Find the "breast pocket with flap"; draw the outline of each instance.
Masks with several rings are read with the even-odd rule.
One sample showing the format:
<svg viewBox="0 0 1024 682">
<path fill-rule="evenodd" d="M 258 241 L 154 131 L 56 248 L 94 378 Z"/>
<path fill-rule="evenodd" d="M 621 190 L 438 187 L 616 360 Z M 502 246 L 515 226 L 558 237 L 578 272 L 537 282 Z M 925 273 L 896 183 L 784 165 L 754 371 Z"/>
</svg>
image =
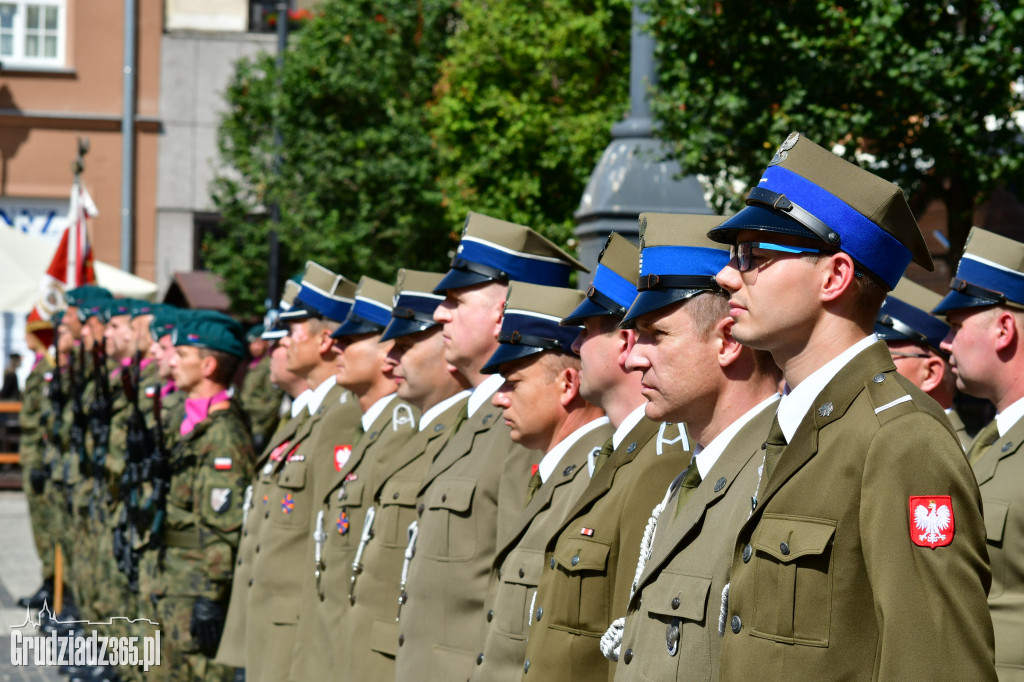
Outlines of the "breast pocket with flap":
<svg viewBox="0 0 1024 682">
<path fill-rule="evenodd" d="M 545 600 L 552 602 L 552 626 L 561 627 L 584 634 L 601 635 L 611 621 L 609 605 L 612 587 L 608 581 L 607 564 L 612 543 L 587 537 L 564 535 L 557 540 L 551 559 L 546 569 L 561 572 L 564 578 L 559 581 L 559 589 L 553 594 L 545 596 Z"/>
<path fill-rule="evenodd" d="M 428 495 L 424 520 L 419 524 L 420 534 L 417 544 L 417 549 L 437 560 L 446 561 L 464 561 L 474 556 L 477 544 L 477 533 L 472 511 L 472 504 L 476 486 L 476 479 L 438 479 Z"/>
<path fill-rule="evenodd" d="M 654 682 L 676 680 L 681 671 L 687 670 L 686 679 L 691 679 L 694 670 L 712 671 L 710 637 L 717 636 L 717 623 L 709 623 L 706 616 L 712 577 L 705 575 L 686 574 L 663 570 L 654 582 L 647 585 L 642 592 L 639 612 L 635 620 L 637 627 L 636 636 L 628 639 L 636 648 L 633 664 L 639 663 L 642 678 Z M 631 645 L 624 642 L 623 648 Z"/>
</svg>

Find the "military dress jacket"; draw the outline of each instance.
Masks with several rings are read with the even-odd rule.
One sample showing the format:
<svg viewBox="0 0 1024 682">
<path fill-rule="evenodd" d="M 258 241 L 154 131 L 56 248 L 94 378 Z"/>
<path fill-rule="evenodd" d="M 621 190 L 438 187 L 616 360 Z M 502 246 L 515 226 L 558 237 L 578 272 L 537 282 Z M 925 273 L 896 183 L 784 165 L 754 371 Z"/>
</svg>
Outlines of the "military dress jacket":
<svg viewBox="0 0 1024 682">
<path fill-rule="evenodd" d="M 395 676 L 395 658 L 398 647 L 398 602 L 402 570 L 409 540 L 408 529 L 410 524 L 418 518 L 416 503 L 421 484 L 428 468 L 454 432 L 452 427 L 469 398 L 464 397 L 449 406 L 422 430 L 417 432 L 383 467 L 375 490 L 364 489 L 363 494 L 372 497 L 375 508 L 374 534 L 364 549 L 362 559 L 363 569 L 354 586 L 353 601 L 344 624 L 346 634 L 343 638 L 348 654 L 343 662 L 341 679 L 360 680 L 393 680 Z"/>
<path fill-rule="evenodd" d="M 315 496 L 318 477 L 324 477 L 322 461 L 326 460 L 330 467 L 331 455 L 319 442 L 322 431 L 343 428 L 348 434 L 349 442 L 354 441 L 361 414 L 357 402 L 347 390 L 337 384 L 330 388 L 317 410 L 306 421 L 284 449 L 279 447 L 270 455 L 272 484 L 257 505 L 265 502 L 250 579 L 253 583 L 249 592 L 246 643 L 246 673 L 249 680 L 286 680 L 291 663 L 296 631 L 302 608 L 302 589 L 308 568 L 304 560 L 312 544 L 312 528 L 318 506 Z"/>
<path fill-rule="evenodd" d="M 262 451 L 273 436 L 280 420 L 280 407 L 284 392 L 270 381 L 270 353 L 266 353 L 255 366 L 249 368 L 244 377 L 240 395 L 243 407 L 249 419 L 254 443 L 258 451 Z"/>
<path fill-rule="evenodd" d="M 314 524 L 314 552 L 308 555 L 303 570 L 302 614 L 296 636 L 298 654 L 293 656 L 289 676 L 293 680 L 328 679 L 336 674 L 346 662 L 347 648 L 343 634 L 350 605 L 353 563 L 366 532 L 372 533 L 373 527 L 365 528 L 368 512 L 373 506 L 372 490 L 376 488 L 379 465 L 397 453 L 414 434 L 419 411 L 393 395 L 388 403 L 357 441 L 349 456 L 336 458 L 331 472 L 334 484 L 316 505 L 316 515 L 322 514 L 322 525 Z M 319 542 L 320 564 L 316 560 L 316 550 Z"/>
<path fill-rule="evenodd" d="M 626 435 L 605 463 L 597 470 L 584 493 L 548 540 L 545 549 L 546 564 L 537 589 L 536 606 L 544 608 L 544 618 L 530 626 L 525 659 L 530 661 L 530 680 L 597 680 L 612 677 L 615 667 L 601 652 L 598 642 L 611 622 L 625 614 L 643 535 L 652 509 L 663 499 L 669 483 L 689 465 L 693 453 L 684 425 L 663 424 L 643 417 Z"/>
<path fill-rule="evenodd" d="M 232 667 L 245 667 L 246 636 L 248 613 L 247 606 L 252 583 L 250 579 L 262 522 L 269 516 L 269 504 L 274 468 L 271 458 L 274 454 L 284 452 L 310 414 L 304 409 L 295 417 L 291 417 L 283 423 L 256 462 L 256 472 L 244 495 L 243 521 L 227 617 L 215 661 Z"/>
<path fill-rule="evenodd" d="M 477 656 L 471 680 L 502 682 L 517 682 L 522 676 L 527 634 L 531 621 L 541 621 L 545 616 L 543 606 L 533 607 L 538 582 L 544 570 L 544 550 L 548 539 L 559 526 L 589 484 L 588 460 L 599 452 L 614 430 L 606 423 L 584 434 L 564 454 L 551 474 L 528 502 L 517 523 L 517 528 L 499 549 L 493 562 L 485 609 L 479 620 L 479 627 L 485 632 L 481 650 Z"/>
<path fill-rule="evenodd" d="M 962 418 L 954 407 L 946 413 L 949 419 L 955 434 L 965 451 L 969 450 L 974 438 L 967 432 L 967 428 Z"/>
<path fill-rule="evenodd" d="M 995 661 L 999 680 L 1024 680 L 1024 446 L 1024 419 L 1021 419 L 984 451 L 974 464 L 973 469 L 980 489 L 984 507 L 988 555 L 991 563 L 992 583 L 988 598 L 995 636 Z"/>
<path fill-rule="evenodd" d="M 492 563 L 500 538 L 508 537 L 523 508 L 532 466 L 543 454 L 512 443 L 500 409 L 487 402 L 463 423 L 428 469 L 417 497 L 418 535 L 406 585 L 399 627 L 396 680 L 444 681 L 468 679 L 483 643 L 480 621 Z"/>
<path fill-rule="evenodd" d="M 963 452 L 940 406 L 896 372 L 886 346 L 879 341 L 854 357 L 822 390 L 786 446 L 750 518 L 739 531 L 734 547 L 727 619 L 720 662 L 722 679 L 811 679 L 827 673 L 829 678 L 856 680 L 994 679 L 992 631 L 986 596 L 990 581 L 980 494 Z M 948 511 L 948 524 L 937 521 Z M 919 506 L 929 518 L 921 520 Z"/>
<path fill-rule="evenodd" d="M 680 509 L 677 504 L 678 487 L 659 518 L 649 557 L 628 608 L 618 664 L 612 666 L 616 681 L 639 680 L 661 681 L 718 679 L 718 662 L 721 640 L 718 630 L 723 588 L 728 583 L 732 560 L 732 540 L 751 512 L 751 500 L 757 491 L 764 454 L 761 445 L 774 417 L 778 403 L 773 401 L 740 429 L 726 447 L 705 478 Z"/>
<path fill-rule="evenodd" d="M 243 512 L 244 490 L 252 476 L 253 455 L 250 437 L 241 408 L 230 399 L 226 408 L 212 411 L 189 432 L 181 437 L 171 455 L 171 476 L 166 505 L 166 524 L 153 592 L 165 596 L 203 597 L 226 604 L 229 596 Z"/>
</svg>

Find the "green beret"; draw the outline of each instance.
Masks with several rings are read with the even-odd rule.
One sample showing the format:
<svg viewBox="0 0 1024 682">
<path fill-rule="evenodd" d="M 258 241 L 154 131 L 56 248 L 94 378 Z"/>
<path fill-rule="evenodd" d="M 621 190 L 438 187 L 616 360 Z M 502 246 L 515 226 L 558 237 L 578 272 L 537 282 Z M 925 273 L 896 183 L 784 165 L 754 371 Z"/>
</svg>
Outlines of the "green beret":
<svg viewBox="0 0 1024 682">
<path fill-rule="evenodd" d="M 250 342 L 260 339 L 265 330 L 264 324 L 256 324 L 249 328 L 249 329 L 246 333 L 246 340 Z"/>
<path fill-rule="evenodd" d="M 91 317 L 99 317 L 105 324 L 109 319 L 109 314 L 108 309 L 115 299 L 95 299 L 85 302 L 78 305 L 78 318 L 83 324 Z"/>
<path fill-rule="evenodd" d="M 150 330 L 151 336 L 155 339 L 159 339 L 165 335 L 171 334 L 176 325 L 178 318 L 184 311 L 170 304 L 163 303 L 157 305 L 153 311 L 153 317 L 150 322 Z"/>
<path fill-rule="evenodd" d="M 240 358 L 245 356 L 246 350 L 243 329 L 240 323 L 225 314 L 207 310 L 191 312 L 179 318 L 172 335 L 172 341 L 175 346 L 190 346 L 223 352 Z"/>
<path fill-rule="evenodd" d="M 131 315 L 133 319 L 140 316 L 154 314 L 156 309 L 163 304 L 161 304 L 152 302 L 147 300 L 137 299 L 130 299 L 131 303 Z"/>
<path fill-rule="evenodd" d="M 104 288 L 94 285 L 84 285 L 72 289 L 65 292 L 65 297 L 69 306 L 73 306 L 80 307 L 89 305 L 96 301 L 113 299 L 113 297 L 110 291 Z"/>
</svg>

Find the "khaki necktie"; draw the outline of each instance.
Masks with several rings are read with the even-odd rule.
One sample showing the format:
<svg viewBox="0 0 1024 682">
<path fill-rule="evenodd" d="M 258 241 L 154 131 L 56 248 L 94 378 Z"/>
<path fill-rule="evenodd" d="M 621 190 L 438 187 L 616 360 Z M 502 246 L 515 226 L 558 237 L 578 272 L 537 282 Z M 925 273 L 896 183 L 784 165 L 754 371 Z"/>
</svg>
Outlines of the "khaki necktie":
<svg viewBox="0 0 1024 682">
<path fill-rule="evenodd" d="M 596 474 L 600 469 L 603 464 L 605 464 L 614 450 L 613 439 L 609 437 L 598 453 L 594 456 L 594 469 L 593 474 Z"/>
<path fill-rule="evenodd" d="M 777 414 L 774 419 L 766 441 L 762 446 L 765 452 L 764 462 L 756 499 L 761 500 L 768 486 L 770 479 L 787 445 L 786 439 L 780 425 Z"/>
<path fill-rule="evenodd" d="M 696 463 L 696 459 L 694 458 L 685 473 L 678 492 L 677 497 L 676 516 L 681 511 L 692 494 L 694 489 L 698 487 L 702 480 Z"/>
<path fill-rule="evenodd" d="M 997 420 L 993 419 L 990 423 L 983 428 L 977 435 L 967 452 L 967 457 L 972 466 L 999 437 Z"/>
<path fill-rule="evenodd" d="M 538 471 L 532 475 L 528 485 L 528 490 L 526 500 L 527 506 L 533 498 L 537 491 L 542 485 L 543 481 Z"/>
<path fill-rule="evenodd" d="M 449 433 L 455 434 L 461 425 L 468 419 L 468 402 L 467 400 L 457 414 L 451 428 L 449 429 Z"/>
</svg>

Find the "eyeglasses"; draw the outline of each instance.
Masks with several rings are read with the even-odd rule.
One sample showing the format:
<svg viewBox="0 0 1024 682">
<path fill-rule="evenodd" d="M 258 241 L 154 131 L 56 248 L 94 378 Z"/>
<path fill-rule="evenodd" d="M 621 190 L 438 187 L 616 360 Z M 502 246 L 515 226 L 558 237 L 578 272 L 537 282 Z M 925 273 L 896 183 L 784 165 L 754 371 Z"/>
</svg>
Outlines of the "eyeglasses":
<svg viewBox="0 0 1024 682">
<path fill-rule="evenodd" d="M 820 254 L 825 252 L 821 249 L 777 244 L 765 242 L 742 241 L 730 247 L 730 257 L 736 260 L 738 272 L 747 272 L 754 269 L 754 262 L 753 249 L 759 249 L 765 251 L 772 251 L 787 254 Z"/>
</svg>

